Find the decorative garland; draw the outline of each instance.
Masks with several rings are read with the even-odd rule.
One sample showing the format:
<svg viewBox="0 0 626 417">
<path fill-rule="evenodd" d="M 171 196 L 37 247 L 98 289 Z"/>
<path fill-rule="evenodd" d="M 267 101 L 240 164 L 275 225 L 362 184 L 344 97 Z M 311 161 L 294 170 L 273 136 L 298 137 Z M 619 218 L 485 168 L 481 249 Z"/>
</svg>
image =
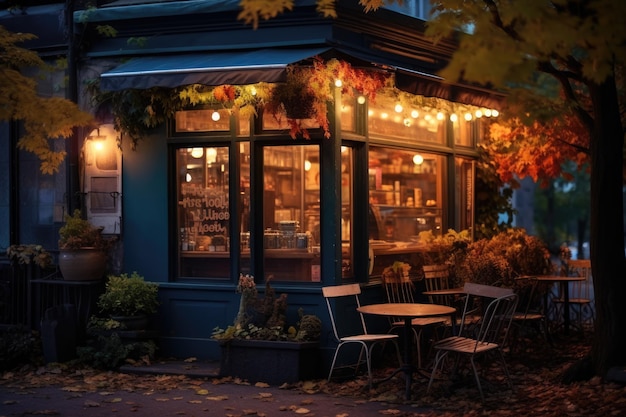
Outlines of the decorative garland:
<svg viewBox="0 0 626 417">
<path fill-rule="evenodd" d="M 471 111 L 477 107 L 450 102 L 443 99 L 418 96 L 397 90 L 392 75 L 385 71 L 357 69 L 345 61 L 334 59 L 325 62 L 316 56 L 311 67 L 295 66 L 288 67 L 286 82 L 275 84 L 262 83 L 241 86 L 223 85 L 213 87 L 196 84 L 171 89 L 159 87 L 142 90 L 131 89 L 115 92 L 101 92 L 96 82 L 92 83 L 89 88 L 97 108 L 108 107 L 113 115 L 115 128 L 120 132 L 120 142 L 125 135 L 131 140 L 131 148 L 135 149 L 139 141 L 152 129 L 172 118 L 177 111 L 199 105 L 219 105 L 236 112 L 243 118 L 257 116 L 260 110 L 268 112 L 280 123 L 283 117 L 290 128 L 290 136 L 295 139 L 299 136 L 310 140 L 310 134 L 302 124 L 303 119 L 314 119 L 323 131 L 326 138 L 330 138 L 328 115 L 328 103 L 334 99 L 333 91 L 336 87 L 336 80 L 341 80 L 341 93 L 352 97 L 359 95 L 366 96 L 371 103 L 380 95 L 394 99 L 406 108 L 417 107 L 443 110 L 450 114 Z"/>
</svg>

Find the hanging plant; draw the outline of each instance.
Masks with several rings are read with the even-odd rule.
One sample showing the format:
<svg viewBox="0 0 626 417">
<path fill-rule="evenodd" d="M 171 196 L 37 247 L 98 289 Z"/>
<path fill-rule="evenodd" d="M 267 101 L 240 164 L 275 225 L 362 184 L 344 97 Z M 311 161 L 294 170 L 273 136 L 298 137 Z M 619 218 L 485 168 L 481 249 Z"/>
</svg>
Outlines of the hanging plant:
<svg viewBox="0 0 626 417">
<path fill-rule="evenodd" d="M 265 110 L 270 112 L 280 123 L 282 115 L 286 116 L 286 121 L 290 128 L 290 136 L 295 139 L 299 134 L 306 139 L 310 139 L 310 134 L 302 124 L 302 119 L 314 119 L 322 129 L 326 138 L 330 137 L 328 114 L 328 103 L 334 99 L 333 92 L 336 80 L 342 80 L 342 94 L 346 94 L 352 97 L 356 94 L 366 95 L 370 100 L 374 100 L 378 90 L 384 88 L 390 78 L 387 73 L 355 69 L 348 62 L 332 59 L 326 62 L 319 57 L 313 59 L 313 67 L 292 66 L 288 68 L 286 82 L 274 86 L 269 93 L 269 98 L 265 106 Z"/>
</svg>

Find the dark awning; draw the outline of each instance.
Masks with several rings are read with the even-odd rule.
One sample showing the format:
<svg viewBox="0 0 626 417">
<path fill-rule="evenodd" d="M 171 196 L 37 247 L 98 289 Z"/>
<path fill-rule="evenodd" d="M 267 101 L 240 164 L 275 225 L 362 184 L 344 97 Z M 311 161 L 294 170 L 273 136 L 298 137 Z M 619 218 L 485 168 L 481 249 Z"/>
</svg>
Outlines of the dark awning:
<svg viewBox="0 0 626 417">
<path fill-rule="evenodd" d="M 185 85 L 200 84 L 215 86 L 224 84 L 237 85 L 252 84 L 260 82 L 280 82 L 285 80 L 286 69 L 288 65 L 322 54 L 331 48 L 326 47 L 301 49 L 265 49 L 237 52 L 227 52 L 137 57 L 101 75 L 101 90 L 106 91 L 117 91 L 127 89 L 145 89 L 153 87 L 167 87 L 172 88 Z"/>
<path fill-rule="evenodd" d="M 494 109 L 500 109 L 505 95 L 488 89 L 469 85 L 446 83 L 444 79 L 435 75 L 409 70 L 402 68 L 396 68 L 395 77 L 395 83 L 397 88 L 412 94 L 445 99 L 454 102 Z"/>
</svg>

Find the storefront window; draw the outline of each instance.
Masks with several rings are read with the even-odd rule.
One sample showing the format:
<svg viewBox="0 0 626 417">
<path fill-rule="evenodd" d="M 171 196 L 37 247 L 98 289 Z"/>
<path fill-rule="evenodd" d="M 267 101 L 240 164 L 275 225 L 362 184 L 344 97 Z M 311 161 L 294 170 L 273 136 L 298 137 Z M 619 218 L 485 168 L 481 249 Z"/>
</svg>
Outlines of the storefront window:
<svg viewBox="0 0 626 417">
<path fill-rule="evenodd" d="M 455 176 L 456 182 L 455 186 L 456 214 L 458 217 L 455 222 L 458 226 L 459 230 L 472 230 L 473 226 L 474 212 L 474 164 L 473 160 L 465 158 L 455 158 Z"/>
<path fill-rule="evenodd" d="M 217 146 L 215 147 L 204 147 L 182 148 L 177 151 L 177 170 L 178 174 L 177 189 L 178 248 L 180 261 L 179 277 L 229 277 L 230 236 L 229 223 L 230 219 L 228 185 L 229 174 L 228 163 L 228 146 Z"/>
<path fill-rule="evenodd" d="M 220 133 L 230 132 L 231 118 L 232 109 L 219 108 L 214 109 L 204 109 L 177 111 L 175 117 L 175 132 L 179 133 L 192 132 L 222 132 Z M 250 120 L 246 118 L 235 117 L 235 130 L 237 136 L 248 136 L 250 133 Z"/>
<path fill-rule="evenodd" d="M 389 266 L 395 261 L 402 260 L 413 264 L 417 263 L 414 259 L 418 252 L 416 248 L 419 234 L 423 232 L 431 233 L 436 236 L 441 235 L 443 214 L 443 175 L 445 171 L 444 158 L 439 155 L 381 147 L 371 146 L 369 156 L 369 210 L 370 216 L 369 227 L 370 247 L 376 259 L 374 265 L 373 274 L 379 274 L 384 267 Z"/>
<path fill-rule="evenodd" d="M 457 145 L 469 147 L 473 146 L 473 131 L 474 123 L 471 121 L 475 119 L 471 112 L 465 112 L 461 114 L 454 114 L 454 118 L 451 118 L 455 145 Z"/>
<path fill-rule="evenodd" d="M 297 146 L 266 146 L 263 152 L 264 168 L 263 189 L 263 220 L 264 232 L 263 241 L 265 278 L 277 281 L 320 281 L 320 251 L 319 247 L 320 229 L 320 150 L 318 145 L 301 145 Z"/>
<path fill-rule="evenodd" d="M 414 143 L 416 142 L 445 143 L 445 129 L 446 117 L 444 113 L 436 110 L 420 106 L 406 107 L 388 97 L 377 97 L 375 102 L 369 102 L 368 119 L 368 129 L 370 134 L 381 135 L 387 137 L 405 138 Z"/>
<path fill-rule="evenodd" d="M 353 185 L 353 153 L 352 148 L 346 146 L 342 146 L 341 151 L 341 205 L 342 209 L 341 220 L 342 263 L 342 278 L 350 278 L 354 276 L 353 266 L 352 235 L 352 230 L 353 224 L 352 220 L 353 206 L 353 197 L 352 193 Z"/>
</svg>

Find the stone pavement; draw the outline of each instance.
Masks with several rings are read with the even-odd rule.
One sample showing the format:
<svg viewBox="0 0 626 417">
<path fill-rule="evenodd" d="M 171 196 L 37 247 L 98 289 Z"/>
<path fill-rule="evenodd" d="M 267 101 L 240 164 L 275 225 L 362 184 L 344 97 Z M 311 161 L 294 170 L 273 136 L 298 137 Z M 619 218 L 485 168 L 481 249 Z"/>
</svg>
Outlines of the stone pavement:
<svg viewBox="0 0 626 417">
<path fill-rule="evenodd" d="M 225 383 L 217 377 L 219 369 L 214 363 L 157 362 L 151 366 L 137 367 L 124 367 L 120 372 L 137 374 L 137 384 L 131 388 L 112 391 L 88 391 L 53 385 L 40 387 L 18 386 L 11 384 L 0 384 L 0 417 L 17 416 L 46 415 L 74 417 L 125 416 L 184 416 L 188 417 L 205 416 L 272 416 L 359 417 L 378 417 L 382 415 L 409 416 L 430 411 L 407 404 L 391 404 L 379 401 L 368 401 L 347 396 L 336 396 L 319 392 L 307 393 L 300 388 L 286 388 L 249 385 L 230 382 Z M 142 383 L 140 374 L 157 375 L 184 375 L 194 380 L 194 384 L 181 384 L 181 388 L 160 387 L 157 379 L 148 384 Z M 393 380 L 386 383 L 392 384 L 401 383 Z"/>
</svg>

